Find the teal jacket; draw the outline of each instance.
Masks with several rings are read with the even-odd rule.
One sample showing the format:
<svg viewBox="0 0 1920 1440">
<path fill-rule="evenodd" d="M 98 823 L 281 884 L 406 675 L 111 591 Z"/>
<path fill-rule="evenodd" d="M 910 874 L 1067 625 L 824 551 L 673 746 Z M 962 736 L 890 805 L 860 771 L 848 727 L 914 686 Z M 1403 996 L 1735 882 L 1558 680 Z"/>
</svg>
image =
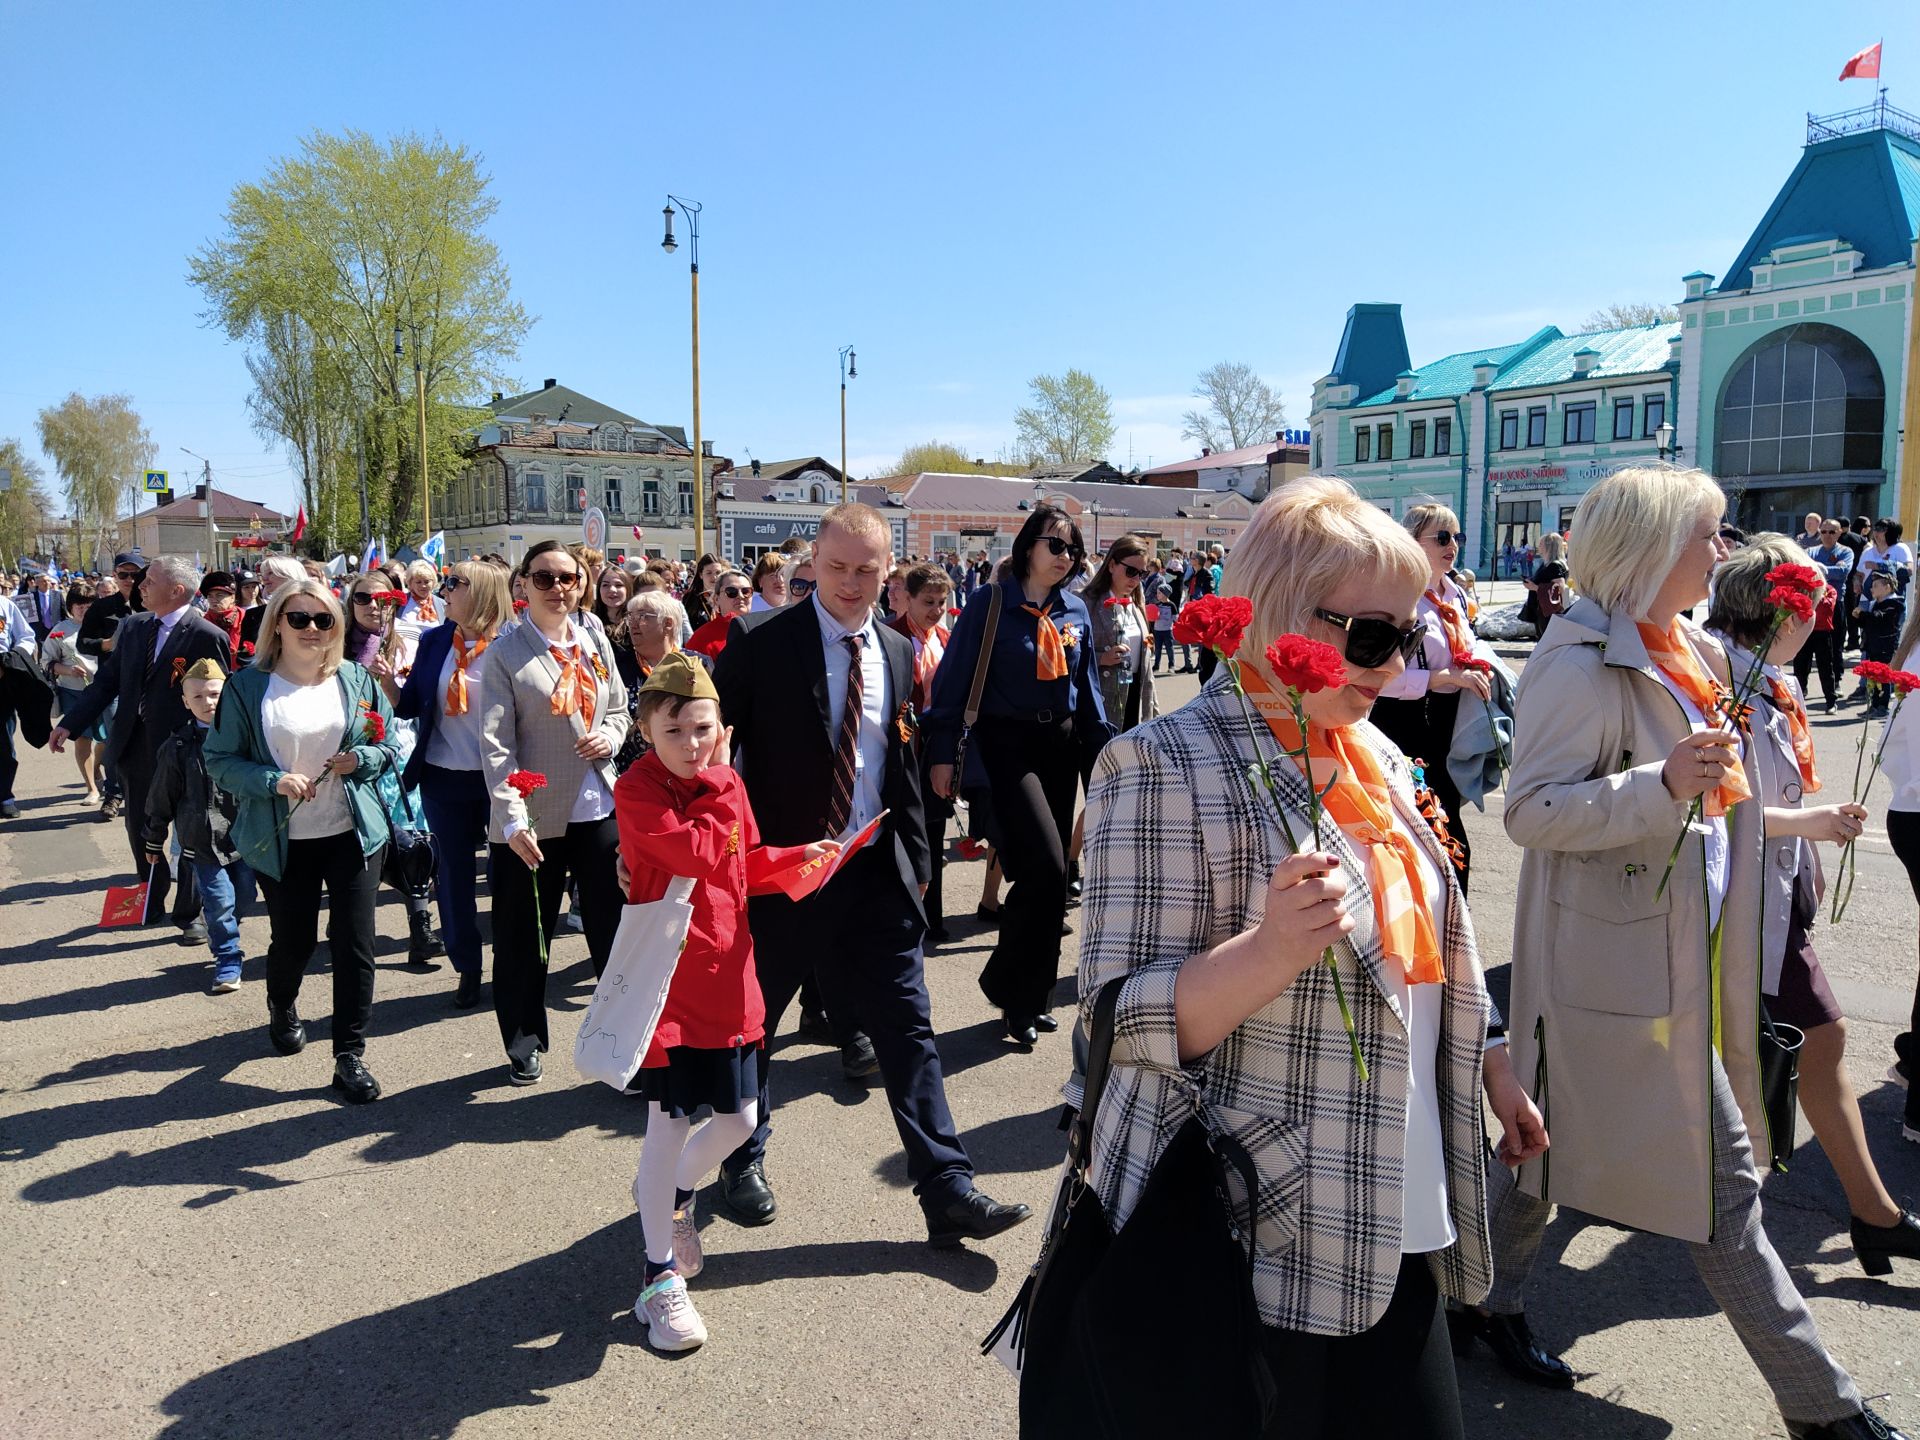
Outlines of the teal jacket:
<svg viewBox="0 0 1920 1440">
<path fill-rule="evenodd" d="M 233 672 L 227 681 L 213 725 L 204 745 L 205 767 L 215 783 L 235 797 L 238 809 L 230 831 L 235 850 L 255 871 L 277 880 L 283 876 L 287 854 L 289 801 L 274 790 L 284 773 L 271 756 L 262 725 L 262 704 L 270 673 L 246 666 Z M 400 762 L 391 731 L 394 716 L 376 680 L 360 665 L 343 661 L 335 677 L 350 721 L 339 746 L 356 754 L 358 768 L 342 780 L 363 854 L 372 857 L 387 843 L 391 830 L 378 782 L 385 771 L 397 771 Z M 390 737 L 376 743 L 367 739 L 363 711 L 380 715 Z"/>
</svg>

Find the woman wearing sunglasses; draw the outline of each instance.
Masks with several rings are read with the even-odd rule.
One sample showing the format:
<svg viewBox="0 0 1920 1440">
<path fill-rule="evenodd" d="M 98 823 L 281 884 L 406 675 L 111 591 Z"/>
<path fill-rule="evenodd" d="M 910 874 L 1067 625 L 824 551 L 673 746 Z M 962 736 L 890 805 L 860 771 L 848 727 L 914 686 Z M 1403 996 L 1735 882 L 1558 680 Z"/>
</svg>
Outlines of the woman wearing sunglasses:
<svg viewBox="0 0 1920 1440">
<path fill-rule="evenodd" d="M 491 562 L 470 559 L 450 568 L 443 608 L 446 621 L 423 634 L 395 708 L 396 716 L 416 726 L 416 742 L 404 765 L 403 782 L 419 790 L 419 810 L 436 839 L 434 884 L 445 945 L 456 974 L 455 1007 L 467 1010 L 479 1002 L 482 985 L 481 939 L 477 921 L 477 850 L 487 842 L 491 803 L 482 750 L 484 657 L 512 608 L 506 572 Z"/>
<path fill-rule="evenodd" d="M 693 631 L 684 648 L 713 660 L 723 651 L 734 619 L 749 612 L 754 593 L 749 578 L 738 570 L 724 569 L 715 580 L 710 602 L 710 617 Z"/>
<path fill-rule="evenodd" d="M 1553 1152 L 1514 1177 L 1495 1165 L 1488 1186 L 1496 1220 L 1495 1282 L 1485 1319 L 1527 1339 L 1521 1295 L 1554 1202 L 1609 1223 L 1684 1240 L 1701 1277 L 1769 1386 L 1795 1440 L 1865 1440 L 1888 1433 L 1819 1339 L 1813 1318 L 1763 1229 L 1756 1153 L 1767 1154 L 1769 1132 L 1759 1073 L 1761 920 L 1767 845 L 1744 742 L 1722 726 L 1730 668 L 1722 647 L 1681 615 L 1708 599 L 1712 574 L 1728 552 L 1718 530 L 1726 499 L 1704 471 L 1627 468 L 1594 484 L 1576 511 L 1575 601 L 1551 621 L 1522 678 L 1504 825 L 1523 849 L 1514 933 L 1511 1026 L 1515 1064 L 1553 1128 Z"/>
<path fill-rule="evenodd" d="M 1402 673 L 1385 687 L 1369 718 L 1408 758 L 1424 766 L 1425 779 L 1444 811 L 1451 834 L 1461 848 L 1460 880 L 1463 891 L 1468 886 L 1471 852 L 1461 815 L 1461 796 L 1447 765 L 1461 703 L 1484 706 L 1493 692 L 1489 676 L 1458 664 L 1460 658 L 1473 656 L 1477 642 L 1467 618 L 1466 597 L 1450 577 L 1463 539 L 1456 516 L 1442 504 L 1422 504 L 1407 510 L 1403 523 L 1425 554 L 1430 572 L 1417 605 L 1417 618 L 1423 628 L 1423 642 Z"/>
<path fill-rule="evenodd" d="M 374 988 L 375 904 L 390 826 L 377 781 L 400 764 L 388 701 L 372 674 L 343 655 L 346 627 L 341 607 L 324 584 L 304 578 L 282 582 L 264 611 L 254 662 L 231 673 L 203 753 L 210 778 L 238 802 L 230 833 L 236 848 L 261 881 L 272 931 L 267 963 L 269 1037 L 281 1055 L 304 1049 L 306 1034 L 296 1006 L 303 975 L 316 947 L 324 887 L 333 995 L 332 1044 L 336 1064 L 332 1083 L 352 1104 L 372 1101 L 382 1092 L 363 1061 Z"/>
<path fill-rule="evenodd" d="M 534 1085 L 542 1076 L 541 1053 L 548 1048 L 545 948 L 552 943 L 561 902 L 573 880 L 596 977 L 605 966 L 624 900 L 617 878 L 618 834 L 613 815 L 614 758 L 630 726 L 626 692 L 605 632 L 578 620 L 577 597 L 588 572 L 565 545 L 547 540 L 530 548 L 519 567 L 530 597 L 523 624 L 487 646 L 480 744 L 491 797 L 490 874 L 493 888 L 494 1006 L 514 1085 Z M 544 785 L 523 796 L 509 781 L 517 771 L 544 776 Z"/>
<path fill-rule="evenodd" d="M 1090 612 L 1093 649 L 1105 713 L 1117 730 L 1123 732 L 1159 713 L 1148 661 L 1151 629 L 1141 588 L 1152 567 L 1146 540 L 1128 533 L 1114 541 L 1097 573 L 1087 586 L 1082 597 Z"/>
<path fill-rule="evenodd" d="M 1258 1204 L 1233 1195 L 1238 1220 L 1257 1240 L 1253 1288 L 1262 1324 L 1255 1342 L 1284 1398 L 1285 1416 L 1270 1434 L 1435 1440 L 1463 1434 L 1441 1295 L 1477 1302 L 1491 1280 L 1485 1209 L 1483 1090 L 1517 1154 L 1545 1148 L 1539 1117 L 1513 1079 L 1503 1044 L 1487 1048 L 1490 1012 L 1469 917 L 1444 844 L 1422 817 L 1407 761 L 1367 718 L 1424 633 L 1415 611 L 1431 574 L 1420 545 L 1339 479 L 1305 477 L 1261 504 L 1226 564 L 1222 593 L 1247 597 L 1254 613 L 1237 654 L 1256 708 L 1249 718 L 1223 672 L 1191 703 L 1117 738 L 1101 757 L 1088 795 L 1088 888 L 1078 990 L 1089 1029 L 1104 986 L 1119 980 L 1110 1074 L 1093 1140 L 1092 1177 L 1115 1228 L 1127 1221 L 1164 1146 L 1191 1116 L 1245 1146 L 1259 1174 Z M 1304 696 L 1307 735 L 1301 736 L 1262 655 L 1269 641 L 1293 632 L 1343 652 L 1343 684 Z M 1306 746 L 1327 810 L 1313 837 L 1304 767 L 1279 752 Z M 1356 1074 L 1333 976 L 1321 955 L 1330 946 L 1369 1078 Z M 1277 794 L 1247 780 L 1260 760 L 1273 760 Z M 1307 852 L 1295 856 L 1279 812 Z"/>
<path fill-rule="evenodd" d="M 961 782 L 964 791 L 990 793 L 1000 863 L 1013 888 L 1002 906 L 999 939 L 980 977 L 981 990 L 1001 1012 L 1008 1037 L 1028 1047 L 1059 1025 L 1050 1012 L 1068 896 L 1068 856 L 1079 784 L 1112 732 L 1101 702 L 1086 604 L 1064 588 L 1086 555 L 1080 532 L 1065 511 L 1044 503 L 1032 510 L 1013 543 L 1008 577 L 998 585 L 999 613 L 985 667 L 979 719 L 970 732 Z M 925 715 L 931 787 L 944 800 L 954 796 L 956 758 L 995 587 L 983 587 L 968 601 L 935 678 L 933 703 Z"/>
</svg>

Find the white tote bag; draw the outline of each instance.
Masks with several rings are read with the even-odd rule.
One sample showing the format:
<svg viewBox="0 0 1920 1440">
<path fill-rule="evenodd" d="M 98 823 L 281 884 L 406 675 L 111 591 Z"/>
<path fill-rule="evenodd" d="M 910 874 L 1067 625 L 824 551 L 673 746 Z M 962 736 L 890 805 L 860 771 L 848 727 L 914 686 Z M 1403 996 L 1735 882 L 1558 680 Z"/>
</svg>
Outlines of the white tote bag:
<svg viewBox="0 0 1920 1440">
<path fill-rule="evenodd" d="M 693 879 L 676 876 L 661 900 L 625 906 L 605 967 L 577 1035 L 574 1050 L 575 1066 L 582 1076 L 624 1090 L 640 1068 L 662 1015 L 672 978 L 689 932 Z"/>
</svg>

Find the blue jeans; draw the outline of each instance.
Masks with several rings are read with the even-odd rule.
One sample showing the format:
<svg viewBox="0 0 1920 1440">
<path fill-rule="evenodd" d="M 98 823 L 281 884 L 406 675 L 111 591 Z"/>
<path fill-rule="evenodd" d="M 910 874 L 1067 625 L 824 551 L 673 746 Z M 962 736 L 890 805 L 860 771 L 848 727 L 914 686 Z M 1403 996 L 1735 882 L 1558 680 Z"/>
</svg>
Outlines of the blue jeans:
<svg viewBox="0 0 1920 1440">
<path fill-rule="evenodd" d="M 238 980 L 241 976 L 243 959 L 239 938 L 239 923 L 243 909 L 255 896 L 255 877 L 249 866 L 239 859 L 224 867 L 214 860 L 197 860 L 191 862 L 198 886 L 211 951 L 216 961 L 216 981 Z"/>
<path fill-rule="evenodd" d="M 460 973 L 479 973 L 482 967 L 481 938 L 477 920 L 476 884 L 479 865 L 475 851 L 487 842 L 491 800 L 482 772 L 447 769 L 422 763 L 419 787 L 420 806 L 436 841 L 436 897 L 441 920 L 442 937 L 454 969 Z"/>
</svg>

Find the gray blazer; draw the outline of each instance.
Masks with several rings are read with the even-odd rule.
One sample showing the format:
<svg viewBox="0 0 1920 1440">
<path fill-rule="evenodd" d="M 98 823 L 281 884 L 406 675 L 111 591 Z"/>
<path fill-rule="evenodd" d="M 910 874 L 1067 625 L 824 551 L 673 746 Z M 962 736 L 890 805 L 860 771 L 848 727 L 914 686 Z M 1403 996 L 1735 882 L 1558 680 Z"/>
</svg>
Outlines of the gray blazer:
<svg viewBox="0 0 1920 1440">
<path fill-rule="evenodd" d="M 613 747 L 606 759 L 591 763 L 575 753 L 575 745 L 589 733 L 580 715 L 554 716 L 550 701 L 561 672 L 537 626 L 526 622 L 498 636 L 486 651 L 483 686 L 482 757 L 491 798 L 490 841 L 505 844 L 507 825 L 531 826 L 537 836 L 558 836 L 565 831 L 589 764 L 593 764 L 610 799 L 616 778 L 612 756 L 619 751 L 630 725 L 626 694 L 607 636 L 597 627 L 579 626 L 589 653 L 600 660 L 592 733 L 605 736 Z M 505 781 L 516 769 L 544 773 L 548 784 L 524 801 Z"/>
</svg>

